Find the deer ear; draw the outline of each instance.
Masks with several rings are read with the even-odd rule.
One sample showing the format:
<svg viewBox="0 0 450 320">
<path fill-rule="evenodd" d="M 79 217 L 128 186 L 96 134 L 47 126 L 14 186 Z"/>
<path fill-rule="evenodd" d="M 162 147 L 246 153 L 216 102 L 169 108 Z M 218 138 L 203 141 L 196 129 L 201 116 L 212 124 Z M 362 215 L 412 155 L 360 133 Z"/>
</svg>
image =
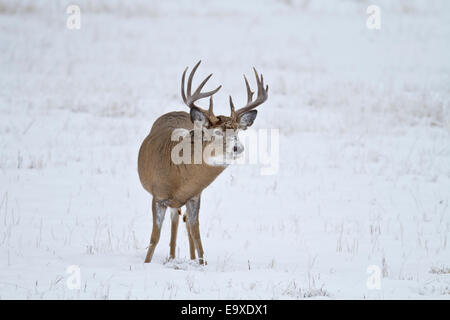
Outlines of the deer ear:
<svg viewBox="0 0 450 320">
<path fill-rule="evenodd" d="M 192 107 L 190 111 L 190 116 L 192 123 L 198 122 L 203 126 L 208 126 L 209 124 L 209 122 L 207 118 L 204 113 L 199 110 L 198 108 L 194 107 Z"/>
<path fill-rule="evenodd" d="M 255 119 L 257 114 L 257 110 L 252 110 L 250 111 L 245 113 L 241 116 L 240 117 L 238 121 L 239 124 L 239 128 L 244 130 L 251 126 L 253 123 Z"/>
</svg>

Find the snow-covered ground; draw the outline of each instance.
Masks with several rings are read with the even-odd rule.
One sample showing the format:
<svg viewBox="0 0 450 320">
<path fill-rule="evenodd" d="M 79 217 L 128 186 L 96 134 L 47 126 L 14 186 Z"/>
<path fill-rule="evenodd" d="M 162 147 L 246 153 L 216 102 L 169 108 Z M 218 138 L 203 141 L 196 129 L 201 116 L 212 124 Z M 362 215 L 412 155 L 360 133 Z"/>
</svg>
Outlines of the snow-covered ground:
<svg viewBox="0 0 450 320">
<path fill-rule="evenodd" d="M 450 58 L 450 5 L 448 1 L 245 1 L 170 1 L 7 1 L 1 0 L 0 9 L 0 298 L 41 299 L 113 299 L 249 298 L 288 299 L 319 298 L 333 299 L 450 298 Z M 138 147 L 159 115 L 174 110 L 187 110 L 180 98 L 180 72 L 202 59 L 197 79 L 214 72 L 207 88 L 224 85 L 214 99 L 217 113 L 229 114 L 228 93 L 238 105 L 245 100 L 244 72 L 251 77 L 251 66 L 256 66 L 270 86 L 269 100 L 261 106 L 253 128 L 280 129 L 280 161 L 277 175 L 261 175 L 259 165 L 239 165 L 228 168 L 203 194 L 200 215 L 201 230 L 208 266 L 199 266 L 189 260 L 185 224 L 180 224 L 176 261 L 168 261 L 169 218 L 165 222 L 152 264 L 143 264 L 151 229 L 150 195 L 141 187 L 137 173 Z M 81 30 L 66 29 L 66 8 L 70 3 L 81 6 Z M 373 3 L 381 8 L 381 30 L 368 30 L 366 8 Z M 81 289 L 71 287 L 76 266 L 80 269 Z M 373 288 L 380 273 L 380 289 Z"/>
</svg>

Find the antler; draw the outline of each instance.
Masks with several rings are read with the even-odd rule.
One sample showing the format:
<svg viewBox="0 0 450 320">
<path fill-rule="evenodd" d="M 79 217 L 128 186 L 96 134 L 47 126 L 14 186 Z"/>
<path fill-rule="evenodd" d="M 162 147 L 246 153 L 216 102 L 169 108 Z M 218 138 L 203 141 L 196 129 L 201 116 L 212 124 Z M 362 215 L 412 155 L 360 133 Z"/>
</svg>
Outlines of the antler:
<svg viewBox="0 0 450 320">
<path fill-rule="evenodd" d="M 255 74 L 258 90 L 257 94 L 257 98 L 253 101 L 252 100 L 254 92 L 251 91 L 248 81 L 245 75 L 244 76 L 247 92 L 247 104 L 242 108 L 236 111 L 231 97 L 230 95 L 230 100 L 231 118 L 236 119 L 243 114 L 255 108 L 266 101 L 268 97 L 268 85 L 264 86 L 264 82 L 263 75 L 259 76 L 255 68 L 253 68 Z"/>
<path fill-rule="evenodd" d="M 181 93 L 184 103 L 190 108 L 195 107 L 197 108 L 208 117 L 209 120 L 214 123 L 218 121 L 217 117 L 213 113 L 213 101 L 212 96 L 222 87 L 221 85 L 215 89 L 207 92 L 201 92 L 202 88 L 211 77 L 212 73 L 207 76 L 200 84 L 193 94 L 191 94 L 191 90 L 193 77 L 197 69 L 201 62 L 201 59 L 194 67 L 191 72 L 188 78 L 187 88 L 186 95 L 184 91 L 185 85 L 185 77 L 188 67 L 184 71 L 182 76 L 181 89 Z M 210 97 L 208 110 L 203 109 L 194 104 L 196 101 L 206 97 Z"/>
</svg>

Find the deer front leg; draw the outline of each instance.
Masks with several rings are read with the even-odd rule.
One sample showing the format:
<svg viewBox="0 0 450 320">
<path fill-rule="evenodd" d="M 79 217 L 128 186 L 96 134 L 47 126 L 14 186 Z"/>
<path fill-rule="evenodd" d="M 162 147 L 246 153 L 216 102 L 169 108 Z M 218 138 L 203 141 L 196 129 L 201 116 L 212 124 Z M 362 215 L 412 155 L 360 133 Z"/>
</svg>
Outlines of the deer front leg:
<svg viewBox="0 0 450 320">
<path fill-rule="evenodd" d="M 203 250 L 201 240 L 199 226 L 199 219 L 200 199 L 200 195 L 190 199 L 186 204 L 186 222 L 188 230 L 188 234 L 190 238 L 191 238 L 198 255 L 200 264 L 204 264 Z M 192 251 L 191 249 L 191 259 L 192 257 Z"/>
<path fill-rule="evenodd" d="M 193 239 L 191 233 L 190 229 L 189 224 L 186 223 L 186 227 L 188 236 L 189 246 L 190 254 L 190 258 L 191 260 L 195 260 L 196 258 L 195 251 L 195 247 Z M 185 215 L 184 219 L 186 217 Z M 185 222 L 187 221 L 185 220 L 184 220 Z"/>
<path fill-rule="evenodd" d="M 170 208 L 171 220 L 171 228 L 170 249 L 170 259 L 174 259 L 175 257 L 176 245 L 176 241 L 178 228 L 179 220 L 179 216 L 181 213 L 181 209 L 177 208 Z"/>
<path fill-rule="evenodd" d="M 162 201 L 158 201 L 153 198 L 152 203 L 153 224 L 149 247 L 147 253 L 145 260 L 145 264 L 151 262 L 155 248 L 159 241 L 162 224 L 164 220 L 164 217 L 167 207 Z"/>
</svg>

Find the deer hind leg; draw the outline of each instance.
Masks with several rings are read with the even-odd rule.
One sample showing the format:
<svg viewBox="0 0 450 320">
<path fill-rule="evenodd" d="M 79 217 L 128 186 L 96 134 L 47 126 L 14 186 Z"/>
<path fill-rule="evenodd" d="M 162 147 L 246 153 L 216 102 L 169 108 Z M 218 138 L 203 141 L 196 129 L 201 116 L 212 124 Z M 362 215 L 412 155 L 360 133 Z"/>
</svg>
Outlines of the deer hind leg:
<svg viewBox="0 0 450 320">
<path fill-rule="evenodd" d="M 159 241 L 161 229 L 167 207 L 163 201 L 158 201 L 153 198 L 152 203 L 153 224 L 149 247 L 147 253 L 145 260 L 145 264 L 151 262 L 155 248 Z"/>
<path fill-rule="evenodd" d="M 174 259 L 175 257 L 176 245 L 176 241 L 178 229 L 179 220 L 179 216 L 181 213 L 181 209 L 177 208 L 170 208 L 171 222 L 171 228 L 170 249 L 170 259 Z"/>
<path fill-rule="evenodd" d="M 199 225 L 199 219 L 200 199 L 200 195 L 190 199 L 186 204 L 186 222 L 188 230 L 188 234 L 192 240 L 192 241 L 197 252 L 200 264 L 204 264 L 203 249 L 201 241 Z M 191 251 L 191 259 L 192 257 L 192 249 Z"/>
<path fill-rule="evenodd" d="M 188 236 L 189 246 L 190 254 L 190 258 L 191 260 L 195 260 L 196 258 L 195 251 L 195 247 L 193 239 L 191 235 L 191 233 L 190 229 L 189 224 L 186 223 L 186 227 Z M 183 218 L 183 221 L 186 222 L 186 213 Z"/>
</svg>

